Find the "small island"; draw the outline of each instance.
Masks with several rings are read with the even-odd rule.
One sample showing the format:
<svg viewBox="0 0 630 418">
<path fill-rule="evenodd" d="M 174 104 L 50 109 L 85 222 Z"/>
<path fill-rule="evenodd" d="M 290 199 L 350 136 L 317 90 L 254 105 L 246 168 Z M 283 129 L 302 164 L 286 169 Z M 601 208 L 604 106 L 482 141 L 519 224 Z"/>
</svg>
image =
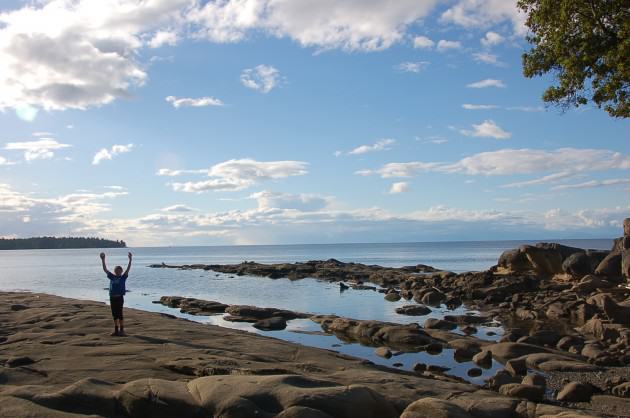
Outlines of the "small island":
<svg viewBox="0 0 630 418">
<path fill-rule="evenodd" d="M 70 249 L 93 248 L 126 248 L 126 244 L 123 240 L 117 241 L 93 237 L 34 237 L 30 238 L 11 238 L 13 239 L 0 238 L 0 250 L 14 250 L 37 249 Z"/>
</svg>

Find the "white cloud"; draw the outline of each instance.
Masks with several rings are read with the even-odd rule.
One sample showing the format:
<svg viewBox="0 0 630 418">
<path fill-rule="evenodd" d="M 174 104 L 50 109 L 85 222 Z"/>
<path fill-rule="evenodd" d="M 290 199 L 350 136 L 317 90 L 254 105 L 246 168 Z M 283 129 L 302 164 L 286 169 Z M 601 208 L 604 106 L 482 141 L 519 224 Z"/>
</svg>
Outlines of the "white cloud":
<svg viewBox="0 0 630 418">
<path fill-rule="evenodd" d="M 545 109 L 541 106 L 511 106 L 513 107 L 508 107 L 505 109 L 512 111 L 512 110 L 516 111 L 531 112 L 543 112 Z"/>
<path fill-rule="evenodd" d="M 189 98 L 180 98 L 173 96 L 168 96 L 165 100 L 170 103 L 176 108 L 185 107 L 194 107 L 217 106 L 223 106 L 224 104 L 221 100 L 213 97 Z"/>
<path fill-rule="evenodd" d="M 0 166 L 4 165 L 8 165 L 8 161 L 5 157 L 1 156 L 0 157 Z"/>
<path fill-rule="evenodd" d="M 413 42 L 414 48 L 419 49 L 432 49 L 435 44 L 435 42 L 429 38 L 425 36 L 416 36 Z"/>
<path fill-rule="evenodd" d="M 23 151 L 25 160 L 30 161 L 40 159 L 49 159 L 53 157 L 56 150 L 72 147 L 70 146 L 72 145 L 60 143 L 51 138 L 42 138 L 42 139 L 35 141 L 13 142 L 7 143 L 4 149 L 11 150 Z"/>
<path fill-rule="evenodd" d="M 483 46 L 487 48 L 498 45 L 505 41 L 505 38 L 500 34 L 492 31 L 488 31 L 485 35 L 480 41 Z"/>
<path fill-rule="evenodd" d="M 49 0 L 45 2 L 35 2 L 27 6 L 0 14 L 0 109 L 15 108 L 19 116 L 35 118 L 37 107 L 51 110 L 79 109 L 106 104 L 116 99 L 131 96 L 134 88 L 142 85 L 147 77 L 143 67 L 137 61 L 137 51 L 143 46 L 142 37 L 154 28 L 167 24 L 178 17 L 182 8 L 190 4 L 190 0 L 156 0 L 144 2 L 133 0 Z"/>
<path fill-rule="evenodd" d="M 394 139 L 386 138 L 380 140 L 373 144 L 369 145 L 362 145 L 353 149 L 348 152 L 349 155 L 357 155 L 386 150 L 391 150 L 390 145 L 392 145 L 396 142 Z"/>
<path fill-rule="evenodd" d="M 300 161 L 275 161 L 263 162 L 250 159 L 234 159 L 217 164 L 206 170 L 180 170 L 160 169 L 157 174 L 164 176 L 176 176 L 184 174 L 205 174 L 211 179 L 198 181 L 178 182 L 171 183 L 171 187 L 176 191 L 195 193 L 210 191 L 236 191 L 245 189 L 264 181 L 280 179 L 295 176 L 307 175 L 307 163 Z"/>
<path fill-rule="evenodd" d="M 484 110 L 497 109 L 498 107 L 497 105 L 493 105 L 473 104 L 463 104 L 462 107 L 463 108 L 467 110 Z"/>
<path fill-rule="evenodd" d="M 460 130 L 460 134 L 461 133 L 466 136 L 479 137 L 489 137 L 497 139 L 507 139 L 511 137 L 511 133 L 504 130 L 497 125 L 494 121 L 490 120 L 486 120 L 480 124 L 472 124 L 473 130 Z"/>
<path fill-rule="evenodd" d="M 113 145 L 111 149 L 103 148 L 97 152 L 94 156 L 92 163 L 94 165 L 99 165 L 102 161 L 107 160 L 112 160 L 116 156 L 120 154 L 131 152 L 135 144 L 128 144 L 124 145 L 116 144 L 118 145 Z"/>
<path fill-rule="evenodd" d="M 162 30 L 158 30 L 151 39 L 148 43 L 150 48 L 158 48 L 162 46 L 166 45 L 175 46 L 179 40 L 178 35 L 176 31 Z"/>
<path fill-rule="evenodd" d="M 246 87 L 264 93 L 270 92 L 279 82 L 279 71 L 272 66 L 262 64 L 250 69 L 245 69 L 241 74 L 240 79 L 242 84 Z"/>
<path fill-rule="evenodd" d="M 446 51 L 459 49 L 462 47 L 461 42 L 457 41 L 441 40 L 437 42 L 437 50 L 440 52 L 446 52 Z"/>
<path fill-rule="evenodd" d="M 504 63 L 500 61 L 497 55 L 486 52 L 478 52 L 472 54 L 474 61 L 500 66 L 506 65 Z"/>
<path fill-rule="evenodd" d="M 358 50 L 372 51 L 384 49 L 404 39 L 408 27 L 429 14 L 437 3 L 437 0 L 398 0 L 394 2 L 382 0 L 368 1 L 358 0 L 223 0 L 208 3 L 193 10 L 189 15 L 190 20 L 199 26 L 197 36 L 220 42 L 234 42 L 242 40 L 251 32 L 260 30 L 277 37 L 287 37 L 296 41 L 303 46 L 331 49 Z"/>
<path fill-rule="evenodd" d="M 38 109 L 28 104 L 13 104 L 9 105 L 9 104 L 3 106 L 2 102 L 0 100 L 0 111 L 7 107 L 14 107 L 16 115 L 21 119 L 28 122 L 31 122 L 35 120 L 39 112 Z M 1 90 L 2 87 L 0 85 L 0 92 Z"/>
<path fill-rule="evenodd" d="M 404 72 L 408 72 L 419 73 L 425 69 L 430 63 L 426 61 L 418 61 L 416 62 L 404 62 L 397 65 L 394 68 L 400 71 Z"/>
<path fill-rule="evenodd" d="M 392 194 L 397 194 L 404 193 L 409 191 L 409 183 L 407 182 L 397 182 L 392 184 L 389 193 Z"/>
<path fill-rule="evenodd" d="M 466 86 L 469 88 L 485 88 L 492 87 L 501 88 L 505 88 L 506 86 L 503 81 L 495 79 L 486 79 L 480 81 L 471 83 Z"/>
<path fill-rule="evenodd" d="M 599 181 L 593 180 L 581 183 L 575 184 L 568 184 L 555 186 L 551 190 L 579 189 L 594 188 L 613 186 L 617 185 L 630 184 L 630 178 L 622 178 L 620 179 L 608 179 Z"/>
<path fill-rule="evenodd" d="M 526 28 L 524 24 L 526 16 L 517 9 L 516 1 L 508 0 L 458 0 L 457 3 L 445 11 L 441 16 L 441 20 L 445 22 L 452 23 L 468 28 L 486 28 L 507 21 L 511 22 L 515 33 L 523 36 L 526 32 Z"/>
<path fill-rule="evenodd" d="M 193 212 L 197 210 L 191 207 L 183 204 L 177 204 L 175 205 L 169 206 L 161 209 L 162 212 L 180 212 L 178 213 L 185 212 Z"/>
<path fill-rule="evenodd" d="M 356 174 L 363 175 L 379 174 L 382 178 L 411 177 L 428 172 L 455 174 L 495 176 L 504 176 L 530 174 L 551 173 L 580 173 L 611 170 L 630 170 L 630 156 L 609 150 L 601 149 L 575 148 L 560 148 L 555 150 L 525 149 L 502 149 L 497 151 L 485 152 L 471 155 L 454 163 L 434 162 L 421 162 L 389 163 L 376 170 L 361 170 Z"/>
<path fill-rule="evenodd" d="M 283 193 L 268 191 L 263 191 L 252 194 L 249 198 L 256 199 L 259 210 L 286 209 L 290 209 L 308 212 L 321 210 L 328 207 L 332 201 L 331 199 L 317 195 L 309 194 L 297 194 Z"/>
<path fill-rule="evenodd" d="M 500 187 L 507 188 L 519 188 L 531 186 L 535 185 L 546 184 L 552 182 L 556 182 L 562 180 L 575 176 L 575 173 L 569 171 L 554 173 L 538 178 L 530 180 L 510 183 Z"/>
</svg>

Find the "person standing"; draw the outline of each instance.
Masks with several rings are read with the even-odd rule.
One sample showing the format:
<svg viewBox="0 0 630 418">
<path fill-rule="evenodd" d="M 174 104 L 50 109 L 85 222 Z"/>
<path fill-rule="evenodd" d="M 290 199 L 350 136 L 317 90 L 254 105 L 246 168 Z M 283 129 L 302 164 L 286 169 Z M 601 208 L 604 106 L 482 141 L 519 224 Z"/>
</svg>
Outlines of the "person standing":
<svg viewBox="0 0 630 418">
<path fill-rule="evenodd" d="M 100 253 L 103 269 L 110 281 L 109 288 L 110 304 L 113 320 L 114 318 L 114 331 L 109 335 L 114 336 L 125 336 L 124 327 L 123 314 L 124 296 L 126 292 L 126 283 L 132 262 L 132 253 L 129 251 L 128 256 L 129 261 L 127 268 L 124 272 L 122 266 L 116 266 L 113 274 L 106 268 L 106 257 L 105 253 Z"/>
</svg>

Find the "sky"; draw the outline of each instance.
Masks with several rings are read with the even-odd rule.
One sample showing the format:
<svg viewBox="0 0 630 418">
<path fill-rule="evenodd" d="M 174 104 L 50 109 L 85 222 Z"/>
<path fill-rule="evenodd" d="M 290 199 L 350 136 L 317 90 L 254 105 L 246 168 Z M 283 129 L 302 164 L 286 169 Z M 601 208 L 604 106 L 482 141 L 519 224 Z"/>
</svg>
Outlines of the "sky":
<svg viewBox="0 0 630 418">
<path fill-rule="evenodd" d="M 139 246 L 587 238 L 620 236 L 622 219 L 630 216 L 630 124 L 593 106 L 564 111 L 541 102 L 542 93 L 554 80 L 551 75 L 529 80 L 522 75 L 521 56 L 529 47 L 523 17 L 512 0 L 3 0 L 0 4 L 0 237 L 101 236 Z"/>
</svg>

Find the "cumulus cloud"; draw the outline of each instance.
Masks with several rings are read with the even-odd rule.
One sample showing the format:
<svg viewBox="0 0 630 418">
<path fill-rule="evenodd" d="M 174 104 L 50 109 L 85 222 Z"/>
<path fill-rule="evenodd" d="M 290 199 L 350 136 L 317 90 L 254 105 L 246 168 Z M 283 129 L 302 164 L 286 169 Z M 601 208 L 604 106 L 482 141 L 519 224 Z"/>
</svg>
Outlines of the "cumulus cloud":
<svg viewBox="0 0 630 418">
<path fill-rule="evenodd" d="M 485 152 L 471 155 L 453 163 L 435 162 L 403 162 L 388 163 L 376 170 L 361 170 L 356 174 L 365 175 L 379 174 L 382 178 L 413 177 L 423 173 L 432 172 L 451 174 L 502 176 L 548 173 L 570 173 L 574 174 L 598 171 L 615 170 L 630 170 L 630 156 L 609 150 L 601 149 L 575 148 L 560 148 L 555 150 L 525 149 L 503 149 L 496 151 Z M 555 176 L 565 176 L 569 174 L 556 174 Z"/>
<path fill-rule="evenodd" d="M 54 157 L 54 151 L 70 147 L 72 145 L 60 143 L 51 138 L 44 138 L 35 141 L 13 142 L 7 143 L 4 149 L 9 150 L 24 151 L 24 160 L 29 161 L 40 159 L 49 159 Z"/>
<path fill-rule="evenodd" d="M 290 209 L 308 212 L 321 210 L 327 207 L 331 202 L 331 198 L 328 198 L 312 194 L 296 194 L 267 191 L 263 191 L 252 194 L 250 198 L 255 199 L 258 204 L 258 208 L 262 210 L 281 209 Z"/>
<path fill-rule="evenodd" d="M 366 2 L 362 0 L 221 0 L 207 3 L 193 10 L 189 15 L 189 19 L 197 25 L 196 36 L 219 42 L 235 42 L 244 39 L 249 33 L 257 30 L 262 31 L 277 37 L 285 37 L 294 40 L 303 46 L 314 47 L 322 49 L 334 49 L 374 51 L 384 49 L 404 39 L 407 28 L 430 13 L 438 2 L 434 0 L 399 0 L 394 2 L 381 0 Z"/>
<path fill-rule="evenodd" d="M 435 42 L 429 38 L 425 36 L 416 36 L 413 42 L 414 48 L 419 49 L 432 49 L 435 44 Z"/>
<path fill-rule="evenodd" d="M 135 0 L 50 0 L 45 2 L 39 2 L 0 14 L 0 109 L 15 108 L 19 115 L 20 109 L 39 108 L 59 110 L 68 109 L 83 109 L 108 103 L 118 98 L 129 97 L 135 87 L 143 85 L 147 76 L 135 53 L 143 46 L 142 37 L 148 32 L 177 18 L 183 8 L 191 4 L 189 0 L 156 0 L 148 2 L 139 2 Z"/>
<path fill-rule="evenodd" d="M 407 182 L 396 182 L 391 185 L 389 193 L 392 194 L 397 194 L 404 193 L 409 191 L 409 183 Z"/>
<path fill-rule="evenodd" d="M 205 174 L 210 178 L 206 180 L 171 183 L 172 188 L 176 191 L 195 193 L 210 191 L 236 191 L 245 189 L 264 181 L 275 180 L 295 176 L 306 175 L 308 163 L 300 161 L 275 161 L 263 162 L 250 159 L 233 159 L 215 165 L 206 170 L 182 170 L 160 169 L 157 174 L 163 176 L 177 176 L 185 174 Z"/>
<path fill-rule="evenodd" d="M 100 163 L 105 160 L 112 160 L 116 156 L 120 154 L 131 152 L 135 144 L 131 144 L 122 145 L 118 144 L 111 147 L 111 149 L 103 148 L 96 153 L 93 158 L 92 164 L 95 165 L 101 164 Z"/>
<path fill-rule="evenodd" d="M 268 93 L 275 88 L 279 81 L 279 71 L 272 66 L 262 64 L 250 69 L 245 69 L 241 74 L 240 79 L 242 84 L 246 87 L 264 93 Z"/>
<path fill-rule="evenodd" d="M 167 45 L 173 46 L 176 45 L 179 39 L 178 35 L 176 31 L 164 30 L 158 30 L 153 36 L 149 42 L 149 48 L 158 48 L 162 46 Z"/>
<path fill-rule="evenodd" d="M 497 55 L 486 52 L 478 52 L 472 54 L 473 58 L 475 61 L 498 66 L 502 66 L 505 64 L 504 63 L 500 61 Z"/>
<path fill-rule="evenodd" d="M 505 41 L 505 38 L 500 34 L 492 31 L 488 31 L 485 35 L 480 41 L 483 46 L 487 48 L 498 45 Z"/>
<path fill-rule="evenodd" d="M 526 34 L 525 20 L 526 16 L 517 9 L 516 1 L 496 0 L 458 0 L 456 4 L 444 11 L 441 17 L 442 21 L 455 24 L 467 28 L 486 28 L 507 21 L 512 23 L 513 31 L 520 36 Z"/>
<path fill-rule="evenodd" d="M 493 105 L 475 104 L 463 104 L 462 107 L 463 108 L 467 110 L 486 110 L 497 109 L 498 107 L 497 105 Z"/>
<path fill-rule="evenodd" d="M 476 89 L 483 88 L 493 87 L 500 88 L 505 88 L 506 86 L 504 82 L 500 80 L 494 79 L 487 79 L 471 83 L 466 86 L 469 88 L 478 88 Z"/>
<path fill-rule="evenodd" d="M 399 71 L 406 72 L 419 73 L 425 69 L 430 63 L 426 61 L 419 61 L 415 62 L 404 62 L 397 65 L 394 68 Z"/>
<path fill-rule="evenodd" d="M 494 121 L 490 120 L 486 120 L 480 124 L 472 124 L 473 130 L 460 130 L 460 134 L 461 133 L 466 136 L 477 137 L 488 137 L 498 139 L 507 139 L 511 137 L 511 133 L 504 130 L 497 125 Z"/>
<path fill-rule="evenodd" d="M 221 100 L 213 97 L 187 98 L 180 98 L 173 96 L 168 96 L 165 100 L 170 103 L 176 108 L 185 107 L 195 107 L 218 106 L 223 106 L 224 104 Z"/>
<path fill-rule="evenodd" d="M 460 42 L 459 41 L 440 40 L 437 44 L 437 50 L 440 52 L 445 52 L 451 50 L 456 50 L 461 48 L 462 46 Z"/>
<path fill-rule="evenodd" d="M 357 155 L 386 150 L 390 150 L 392 145 L 396 142 L 394 139 L 386 138 L 380 140 L 373 144 L 359 146 L 347 152 L 348 155 Z"/>
</svg>

